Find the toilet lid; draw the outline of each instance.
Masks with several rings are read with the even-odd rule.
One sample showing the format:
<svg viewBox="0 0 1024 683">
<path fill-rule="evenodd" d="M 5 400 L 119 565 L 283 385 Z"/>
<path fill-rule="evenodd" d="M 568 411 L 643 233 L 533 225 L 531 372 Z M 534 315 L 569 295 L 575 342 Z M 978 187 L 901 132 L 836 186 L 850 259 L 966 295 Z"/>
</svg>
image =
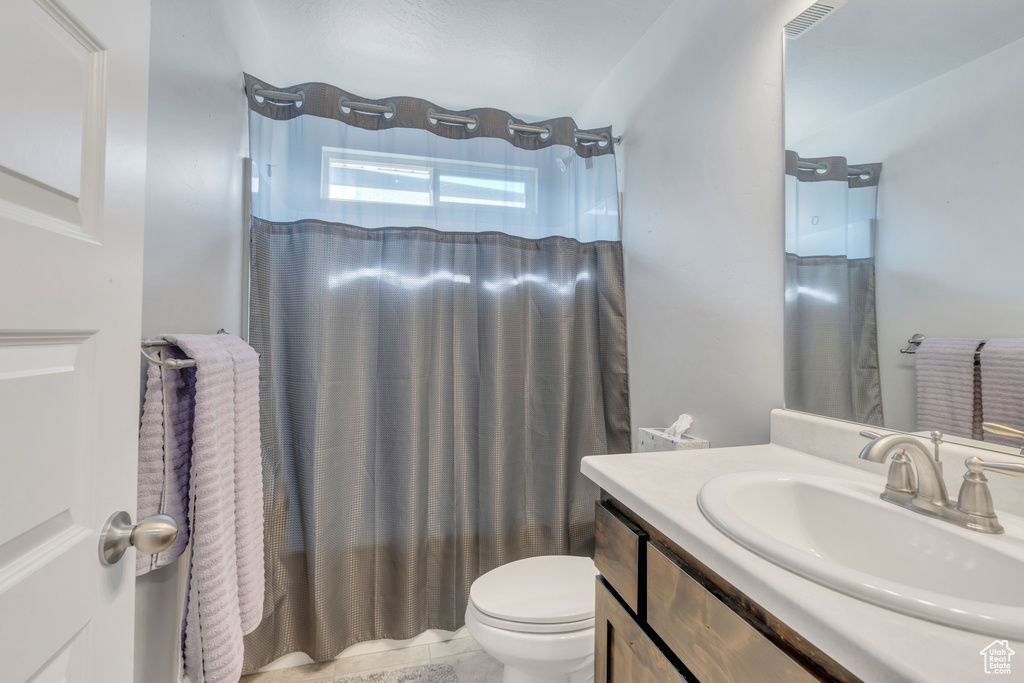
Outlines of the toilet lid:
<svg viewBox="0 0 1024 683">
<path fill-rule="evenodd" d="M 504 565 L 484 574 L 473 583 L 470 590 L 470 598 L 477 609 L 486 614 L 502 620 L 532 623 L 567 623 L 593 618 L 595 606 L 595 576 L 599 573 L 590 558 L 563 556 L 543 556 L 521 560 Z"/>
</svg>

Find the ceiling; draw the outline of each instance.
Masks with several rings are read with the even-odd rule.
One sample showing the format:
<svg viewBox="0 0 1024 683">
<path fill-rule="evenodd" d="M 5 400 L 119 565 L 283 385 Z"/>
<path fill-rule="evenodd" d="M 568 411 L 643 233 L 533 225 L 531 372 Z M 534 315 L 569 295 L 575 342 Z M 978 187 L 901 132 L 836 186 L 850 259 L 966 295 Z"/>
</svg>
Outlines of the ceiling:
<svg viewBox="0 0 1024 683">
<path fill-rule="evenodd" d="M 1024 37 L 1024 0 L 849 0 L 847 4 L 799 38 L 786 41 L 786 140 L 788 146 L 863 110 Z"/>
<path fill-rule="evenodd" d="M 275 74 L 288 74 L 289 81 L 278 86 L 313 81 L 328 82 L 360 96 L 375 98 L 397 95 L 422 97 L 450 110 L 484 106 L 506 109 L 527 121 L 572 114 L 670 4 L 671 0 L 333 0 L 252 0 L 275 60 Z"/>
</svg>

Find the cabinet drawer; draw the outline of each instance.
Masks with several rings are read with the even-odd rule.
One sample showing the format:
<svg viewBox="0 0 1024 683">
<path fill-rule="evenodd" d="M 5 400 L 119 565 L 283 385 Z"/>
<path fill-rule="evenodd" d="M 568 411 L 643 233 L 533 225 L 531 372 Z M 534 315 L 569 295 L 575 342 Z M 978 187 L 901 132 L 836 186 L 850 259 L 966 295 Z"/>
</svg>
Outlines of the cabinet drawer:
<svg viewBox="0 0 1024 683">
<path fill-rule="evenodd" d="M 673 664 L 644 631 L 629 612 L 610 591 L 599 576 L 596 583 L 595 628 L 595 674 L 594 683 L 685 683 L 690 680 Z"/>
<path fill-rule="evenodd" d="M 649 544 L 647 555 L 647 623 L 702 683 L 732 683 L 740 681 L 758 681 L 762 683 L 810 683 L 820 680 L 768 639 L 753 625 L 739 615 L 691 576 L 669 550 L 657 544 Z"/>
<path fill-rule="evenodd" d="M 634 613 L 643 618 L 645 586 L 647 534 L 641 529 L 605 502 L 600 501 L 596 503 L 595 522 L 595 566 Z"/>
</svg>

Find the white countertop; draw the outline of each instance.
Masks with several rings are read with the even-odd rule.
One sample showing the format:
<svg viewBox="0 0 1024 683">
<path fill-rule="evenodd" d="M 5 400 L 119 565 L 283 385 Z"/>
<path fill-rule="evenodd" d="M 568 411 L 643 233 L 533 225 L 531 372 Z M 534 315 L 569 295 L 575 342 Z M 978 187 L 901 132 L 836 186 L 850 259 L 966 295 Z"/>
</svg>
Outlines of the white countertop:
<svg viewBox="0 0 1024 683">
<path fill-rule="evenodd" d="M 1024 643 L 1010 641 L 1020 661 L 1011 660 L 1015 674 L 996 677 L 984 673 L 981 651 L 995 638 L 963 631 L 897 613 L 845 595 L 789 572 L 733 542 L 709 523 L 698 508 L 697 495 L 705 481 L 724 474 L 745 471 L 774 471 L 797 472 L 876 483 L 881 493 L 885 477 L 775 444 L 660 453 L 593 456 L 582 459 L 582 473 L 734 586 L 864 681 L 918 681 L 925 683 L 1007 680 L 1024 680 Z"/>
</svg>

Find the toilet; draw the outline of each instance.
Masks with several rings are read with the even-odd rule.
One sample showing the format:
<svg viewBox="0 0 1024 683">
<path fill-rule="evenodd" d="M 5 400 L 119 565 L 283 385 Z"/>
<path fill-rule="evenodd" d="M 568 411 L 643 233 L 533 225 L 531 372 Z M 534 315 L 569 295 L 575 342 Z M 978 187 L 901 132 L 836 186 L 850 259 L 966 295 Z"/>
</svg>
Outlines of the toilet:
<svg viewBox="0 0 1024 683">
<path fill-rule="evenodd" d="M 598 572 L 591 558 L 566 556 L 540 556 L 509 563 L 484 574 L 472 583 L 465 619 L 468 631 L 485 651 L 504 665 L 503 683 L 591 683 L 594 675 L 594 643 L 595 577 Z"/>
</svg>

